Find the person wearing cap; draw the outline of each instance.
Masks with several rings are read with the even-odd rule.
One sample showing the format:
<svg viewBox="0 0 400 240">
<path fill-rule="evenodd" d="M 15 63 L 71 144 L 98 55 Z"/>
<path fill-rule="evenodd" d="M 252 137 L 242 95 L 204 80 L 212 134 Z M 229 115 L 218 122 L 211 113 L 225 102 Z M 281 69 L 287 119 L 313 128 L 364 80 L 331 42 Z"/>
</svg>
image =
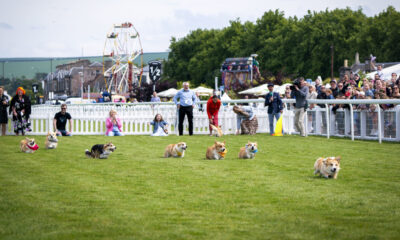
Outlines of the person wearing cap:
<svg viewBox="0 0 400 240">
<path fill-rule="evenodd" d="M 13 117 L 14 131 L 17 136 L 18 136 L 21 131 L 21 135 L 25 135 L 25 131 L 31 131 L 29 119 L 29 117 L 31 113 L 31 102 L 28 96 L 25 95 L 25 91 L 22 87 L 18 87 L 16 91 L 16 94 L 12 99 L 10 103 L 9 113 L 11 114 L 11 112 Z"/>
<path fill-rule="evenodd" d="M 337 86 L 337 83 L 335 79 L 331 80 L 330 83 L 331 87 L 330 88 L 332 92 L 333 97 L 336 98 L 338 95 L 340 91 Z"/>
<path fill-rule="evenodd" d="M 218 123 L 218 114 L 221 104 L 221 102 L 217 95 L 214 95 L 208 99 L 207 104 L 207 113 L 209 121 L 210 126 L 209 127 L 210 132 L 210 136 L 212 135 L 212 131 L 211 124 L 215 126 L 219 126 Z"/>
<path fill-rule="evenodd" d="M 270 135 L 274 134 L 274 116 L 277 122 L 283 110 L 283 104 L 281 99 L 279 95 L 279 93 L 273 91 L 274 87 L 273 83 L 269 83 L 268 86 L 269 93 L 267 94 L 265 98 L 265 102 L 264 107 L 268 106 L 268 113 L 269 123 Z"/>
</svg>

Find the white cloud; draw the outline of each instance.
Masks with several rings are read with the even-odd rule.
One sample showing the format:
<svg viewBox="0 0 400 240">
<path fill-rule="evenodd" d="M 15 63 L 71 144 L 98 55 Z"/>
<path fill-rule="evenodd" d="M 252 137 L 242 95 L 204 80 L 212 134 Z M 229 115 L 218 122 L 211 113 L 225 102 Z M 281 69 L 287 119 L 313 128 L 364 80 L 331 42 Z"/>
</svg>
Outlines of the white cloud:
<svg viewBox="0 0 400 240">
<path fill-rule="evenodd" d="M 10 24 L 2 22 L 0 22 L 0 28 L 8 30 L 12 30 L 13 28 Z"/>
</svg>

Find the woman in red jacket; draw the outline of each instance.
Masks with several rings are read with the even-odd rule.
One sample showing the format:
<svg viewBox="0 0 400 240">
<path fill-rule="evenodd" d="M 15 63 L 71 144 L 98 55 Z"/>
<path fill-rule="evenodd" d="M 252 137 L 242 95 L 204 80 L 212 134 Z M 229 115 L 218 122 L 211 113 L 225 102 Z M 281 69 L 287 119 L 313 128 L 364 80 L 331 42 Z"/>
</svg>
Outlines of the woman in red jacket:
<svg viewBox="0 0 400 240">
<path fill-rule="evenodd" d="M 217 95 L 213 95 L 207 102 L 207 112 L 209 120 L 209 123 L 215 125 L 213 126 L 218 126 L 218 112 L 220 108 L 221 104 L 221 101 L 219 100 Z M 210 135 L 212 135 L 212 129 L 210 124 L 209 128 L 210 132 Z"/>
</svg>

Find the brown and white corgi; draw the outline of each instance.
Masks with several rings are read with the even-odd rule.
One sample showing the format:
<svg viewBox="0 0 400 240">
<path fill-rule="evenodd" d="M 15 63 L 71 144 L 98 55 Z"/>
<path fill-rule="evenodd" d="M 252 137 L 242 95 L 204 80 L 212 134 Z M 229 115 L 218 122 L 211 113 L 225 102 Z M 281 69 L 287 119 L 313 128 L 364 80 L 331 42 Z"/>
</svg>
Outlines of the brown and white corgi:
<svg viewBox="0 0 400 240">
<path fill-rule="evenodd" d="M 223 132 L 221 128 L 221 126 L 216 126 L 212 124 L 210 124 L 210 125 L 212 129 L 212 135 L 217 137 L 221 137 L 223 136 Z"/>
<path fill-rule="evenodd" d="M 46 149 L 53 149 L 57 148 L 58 144 L 58 141 L 57 136 L 55 132 L 48 132 L 48 134 L 47 134 L 45 143 Z"/>
<path fill-rule="evenodd" d="M 213 160 L 220 160 L 224 159 L 227 152 L 225 145 L 226 142 L 219 142 L 215 141 L 214 145 L 211 146 L 207 148 L 206 157 L 206 159 Z"/>
<path fill-rule="evenodd" d="M 253 159 L 258 151 L 258 149 L 257 142 L 252 142 L 248 141 L 248 142 L 245 146 L 245 147 L 240 148 L 239 154 L 239 158 L 244 159 Z"/>
<path fill-rule="evenodd" d="M 185 153 L 185 151 L 187 148 L 187 146 L 185 142 L 180 142 L 176 144 L 169 144 L 165 149 L 164 157 L 166 158 L 171 157 L 178 157 L 183 158 Z"/>
<path fill-rule="evenodd" d="M 20 144 L 20 148 L 22 152 L 29 153 L 33 153 L 39 148 L 35 141 L 36 140 L 32 138 L 32 139 L 26 137 L 25 139 L 21 140 Z"/>
<path fill-rule="evenodd" d="M 320 176 L 322 176 L 326 178 L 331 178 L 336 179 L 339 171 L 340 169 L 340 163 L 341 157 L 339 156 L 337 157 L 332 157 L 322 158 L 322 157 L 317 159 L 314 165 L 314 170 L 315 168 L 314 174 L 320 174 Z"/>
</svg>

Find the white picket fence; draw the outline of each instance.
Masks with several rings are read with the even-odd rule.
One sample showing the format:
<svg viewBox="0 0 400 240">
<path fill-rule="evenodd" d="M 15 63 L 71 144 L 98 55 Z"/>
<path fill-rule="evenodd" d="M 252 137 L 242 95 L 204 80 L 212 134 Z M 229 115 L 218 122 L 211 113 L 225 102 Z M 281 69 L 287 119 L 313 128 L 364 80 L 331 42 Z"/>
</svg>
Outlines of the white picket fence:
<svg viewBox="0 0 400 240">
<path fill-rule="evenodd" d="M 349 137 L 353 139 L 364 139 L 392 141 L 400 141 L 400 105 L 388 110 L 382 111 L 378 105 L 375 111 L 365 110 L 348 110 L 338 109 L 335 115 L 331 110 L 333 104 L 348 104 L 352 106 L 358 104 L 399 104 L 400 100 L 386 99 L 388 100 L 309 100 L 309 104 L 316 103 L 325 104 L 326 108 L 316 107 L 312 109 L 308 109 L 305 118 L 306 131 L 310 135 Z M 152 134 L 152 128 L 148 123 L 153 120 L 156 113 L 160 113 L 169 124 L 169 133 L 177 134 L 177 107 L 172 103 L 139 103 L 133 104 L 120 103 L 116 104 L 92 104 L 68 105 L 68 111 L 73 119 L 73 127 L 72 131 L 74 135 L 105 135 L 105 120 L 108 116 L 111 109 L 115 109 L 123 122 L 123 132 L 127 135 L 148 135 Z M 264 100 L 259 99 L 251 100 L 235 100 L 224 102 L 219 112 L 219 123 L 222 127 L 224 134 L 234 134 L 236 130 L 236 115 L 232 110 L 232 105 L 246 103 L 253 107 L 259 123 L 258 133 L 270 133 L 267 110 L 263 105 Z M 53 117 L 60 110 L 60 106 L 36 105 L 32 107 L 31 121 L 33 130 L 28 135 L 45 135 L 49 131 L 53 130 Z M 194 134 L 209 134 L 208 123 L 208 118 L 205 110 L 206 102 L 202 101 L 203 110 L 197 106 L 194 110 Z M 283 113 L 283 129 L 286 134 L 297 134 L 294 125 L 294 114 L 292 105 L 295 100 L 283 100 L 286 106 Z M 186 135 L 188 127 L 186 119 L 183 127 Z M 8 134 L 12 134 L 11 124 L 9 124 Z"/>
</svg>

